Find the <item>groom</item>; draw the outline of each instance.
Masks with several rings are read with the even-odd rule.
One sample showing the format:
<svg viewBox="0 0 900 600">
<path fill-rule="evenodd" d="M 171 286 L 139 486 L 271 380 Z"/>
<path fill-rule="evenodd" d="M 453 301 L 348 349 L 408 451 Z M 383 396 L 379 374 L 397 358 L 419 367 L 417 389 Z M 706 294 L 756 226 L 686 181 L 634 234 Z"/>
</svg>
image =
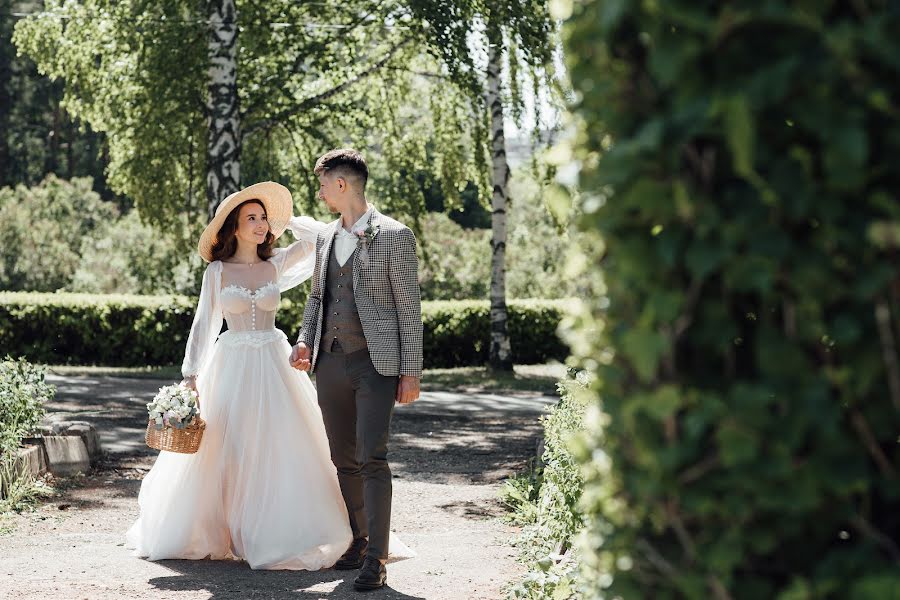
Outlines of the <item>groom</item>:
<svg viewBox="0 0 900 600">
<path fill-rule="evenodd" d="M 298 339 L 290 354 L 293 367 L 316 372 L 318 398 L 354 539 L 348 550 L 334 566 L 338 569 L 362 569 L 354 583 L 359 590 L 377 589 L 385 585 L 391 508 L 392 476 L 387 460 L 388 433 L 394 403 L 407 404 L 417 400 L 422 367 L 422 326 L 415 237 L 407 227 L 377 211 L 365 198 L 368 168 L 361 154 L 350 148 L 330 151 L 318 159 L 314 171 L 320 182 L 319 196 L 331 212 L 342 216 L 318 235 L 313 280 Z"/>
</svg>

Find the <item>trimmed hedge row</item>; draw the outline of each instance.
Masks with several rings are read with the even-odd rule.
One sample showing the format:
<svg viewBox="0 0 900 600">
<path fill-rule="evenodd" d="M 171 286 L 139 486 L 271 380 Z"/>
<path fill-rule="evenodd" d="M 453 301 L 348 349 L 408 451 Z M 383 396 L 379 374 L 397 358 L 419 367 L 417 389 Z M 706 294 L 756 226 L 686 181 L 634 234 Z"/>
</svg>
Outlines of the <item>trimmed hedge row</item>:
<svg viewBox="0 0 900 600">
<path fill-rule="evenodd" d="M 150 296 L 24 293 L 20 292 L 0 292 L 0 349 L 5 354 L 24 357 L 37 363 L 124 366 L 180 364 L 194 313 L 195 299 L 181 296 Z M 424 340 L 425 368 L 442 368 L 486 364 L 489 345 L 489 302 L 468 300 L 423 302 Z M 569 351 L 556 334 L 556 328 L 568 306 L 568 301 L 520 300 L 509 304 L 509 325 L 514 363 L 529 364 L 565 359 Z M 292 338 L 299 329 L 304 303 L 285 298 L 280 305 L 277 326 Z"/>
</svg>

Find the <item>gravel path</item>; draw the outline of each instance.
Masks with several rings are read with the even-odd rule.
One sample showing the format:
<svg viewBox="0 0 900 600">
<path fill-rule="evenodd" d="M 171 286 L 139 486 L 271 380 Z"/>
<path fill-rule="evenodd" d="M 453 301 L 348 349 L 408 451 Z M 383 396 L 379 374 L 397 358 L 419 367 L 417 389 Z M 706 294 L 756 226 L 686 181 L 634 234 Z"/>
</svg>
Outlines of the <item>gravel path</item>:
<svg viewBox="0 0 900 600">
<path fill-rule="evenodd" d="M 137 515 L 136 499 L 141 479 L 152 464 L 155 453 L 143 445 L 144 404 L 165 381 L 111 377 L 53 376 L 47 378 L 59 388 L 55 401 L 49 407 L 51 420 L 84 420 L 94 423 L 100 432 L 106 456 L 101 466 L 86 476 L 62 482 L 60 493 L 35 511 L 4 520 L 0 534 L 0 598 L 121 599 L 341 599 L 362 596 L 351 587 L 355 572 L 253 571 L 241 562 L 168 560 L 153 563 L 133 557 L 122 545 L 124 532 Z M 504 511 L 497 498 L 502 479 L 523 468 L 535 450 L 540 428 L 537 417 L 554 398 L 528 393 L 509 394 L 426 392 L 418 403 L 395 410 L 390 461 L 395 476 L 392 528 L 419 556 L 388 565 L 388 588 L 364 595 L 372 598 L 493 599 L 502 597 L 502 587 L 521 573 L 509 543 L 516 531 L 499 520 Z"/>
</svg>

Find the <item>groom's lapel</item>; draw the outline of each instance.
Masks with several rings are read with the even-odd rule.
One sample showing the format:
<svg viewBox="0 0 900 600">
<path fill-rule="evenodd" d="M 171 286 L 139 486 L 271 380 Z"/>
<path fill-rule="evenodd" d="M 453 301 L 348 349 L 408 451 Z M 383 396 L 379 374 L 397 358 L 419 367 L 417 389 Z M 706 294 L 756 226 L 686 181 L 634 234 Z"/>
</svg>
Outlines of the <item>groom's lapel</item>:
<svg viewBox="0 0 900 600">
<path fill-rule="evenodd" d="M 357 289 L 358 280 L 359 280 L 360 271 L 365 268 L 362 262 L 362 252 L 363 248 L 362 244 L 359 244 L 354 254 L 353 273 L 353 282 L 354 290 Z M 374 226 L 379 226 L 379 214 L 376 208 L 369 217 L 368 223 Z M 370 240 L 369 245 L 370 249 L 375 240 Z"/>
<path fill-rule="evenodd" d="M 323 282 L 323 288 L 327 271 L 331 248 L 336 236 L 337 229 L 340 225 L 341 220 L 339 219 L 333 222 L 324 230 L 323 235 L 325 236 L 322 247 L 322 254 L 319 269 L 319 280 Z"/>
</svg>

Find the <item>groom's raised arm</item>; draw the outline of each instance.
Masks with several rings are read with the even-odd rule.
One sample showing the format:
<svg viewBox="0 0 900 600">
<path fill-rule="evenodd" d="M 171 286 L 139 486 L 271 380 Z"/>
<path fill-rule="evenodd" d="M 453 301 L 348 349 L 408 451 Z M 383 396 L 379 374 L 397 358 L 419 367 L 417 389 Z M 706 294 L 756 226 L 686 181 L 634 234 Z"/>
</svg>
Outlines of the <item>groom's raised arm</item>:
<svg viewBox="0 0 900 600">
<path fill-rule="evenodd" d="M 314 344 L 315 330 L 321 305 L 323 290 L 323 284 L 320 274 L 320 268 L 321 254 L 320 249 L 322 242 L 322 238 L 320 234 L 317 238 L 315 250 L 316 255 L 311 290 L 304 308 L 303 318 L 299 334 L 298 333 L 297 343 L 304 342 L 311 350 Z"/>
<path fill-rule="evenodd" d="M 400 340 L 400 375 L 410 376 L 420 378 L 422 373 L 423 359 L 423 326 L 421 314 L 420 291 L 418 279 L 418 261 L 416 253 L 416 238 L 411 230 L 405 227 L 397 232 L 397 242 L 391 260 L 390 280 L 397 312 Z"/>
</svg>

